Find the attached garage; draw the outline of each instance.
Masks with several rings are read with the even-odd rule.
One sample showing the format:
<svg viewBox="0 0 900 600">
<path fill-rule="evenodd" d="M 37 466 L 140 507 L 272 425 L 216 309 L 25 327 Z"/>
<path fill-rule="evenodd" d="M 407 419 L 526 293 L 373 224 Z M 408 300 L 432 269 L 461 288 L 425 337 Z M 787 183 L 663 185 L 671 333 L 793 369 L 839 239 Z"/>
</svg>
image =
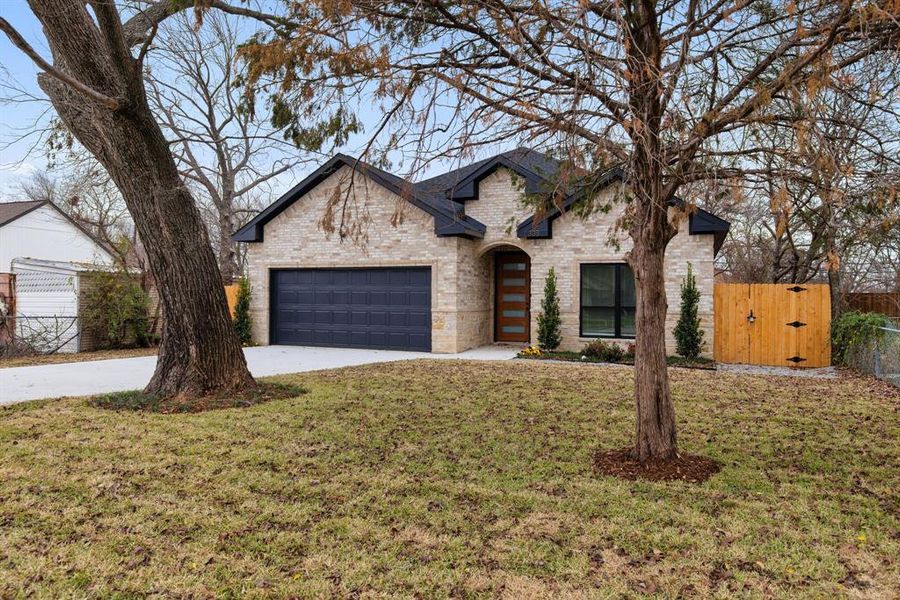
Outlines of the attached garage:
<svg viewBox="0 0 900 600">
<path fill-rule="evenodd" d="M 392 267 L 388 268 L 302 269 L 279 269 L 270 271 L 270 344 L 403 350 L 431 352 L 431 267 Z"/>
</svg>

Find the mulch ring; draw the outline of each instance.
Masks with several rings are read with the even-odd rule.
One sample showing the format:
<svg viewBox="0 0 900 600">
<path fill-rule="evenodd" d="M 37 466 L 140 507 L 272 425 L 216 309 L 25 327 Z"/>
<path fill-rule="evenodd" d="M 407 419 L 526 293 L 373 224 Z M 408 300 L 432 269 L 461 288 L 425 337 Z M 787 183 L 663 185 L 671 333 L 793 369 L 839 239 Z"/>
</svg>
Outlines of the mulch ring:
<svg viewBox="0 0 900 600">
<path fill-rule="evenodd" d="M 679 454 L 675 459 L 669 460 L 650 459 L 642 463 L 631 458 L 632 447 L 611 450 L 598 450 L 593 457 L 593 463 L 595 472 L 600 475 L 613 476 L 629 480 L 668 481 L 683 481 L 695 483 L 702 483 L 720 470 L 720 464 L 710 458 L 688 454 Z"/>
<path fill-rule="evenodd" d="M 136 411 L 166 413 L 196 413 L 217 409 L 249 407 L 272 400 L 297 397 L 307 392 L 304 388 L 294 385 L 259 381 L 255 389 L 241 392 L 226 392 L 198 397 L 180 397 L 162 398 L 139 391 L 120 392 L 100 395 L 88 399 L 88 403 L 91 407 L 120 411 Z"/>
</svg>

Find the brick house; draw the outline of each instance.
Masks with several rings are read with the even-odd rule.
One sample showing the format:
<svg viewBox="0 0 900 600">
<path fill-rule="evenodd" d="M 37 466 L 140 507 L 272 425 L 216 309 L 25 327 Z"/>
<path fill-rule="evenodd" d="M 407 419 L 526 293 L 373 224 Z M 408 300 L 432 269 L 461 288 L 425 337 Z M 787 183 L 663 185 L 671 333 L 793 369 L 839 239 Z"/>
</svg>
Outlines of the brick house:
<svg viewBox="0 0 900 600">
<path fill-rule="evenodd" d="M 613 199 L 622 182 L 619 171 L 611 170 L 596 191 L 599 206 L 609 202 L 610 210 L 585 215 L 566 210 L 580 197 L 575 185 L 560 208 L 540 217 L 522 202 L 523 195 L 547 193 L 558 181 L 559 164 L 544 154 L 519 148 L 424 181 L 413 183 L 344 155 L 336 155 L 235 233 L 235 240 L 248 243 L 249 274 L 253 291 L 252 308 L 254 338 L 257 343 L 415 350 L 452 353 L 496 342 L 534 343 L 545 277 L 552 266 L 557 274 L 563 333 L 562 349 L 577 350 L 596 337 L 625 341 L 634 337 L 634 282 L 624 258 L 632 243 L 626 233 L 614 231 L 624 204 Z M 711 347 L 714 259 L 730 224 L 699 209 L 682 222 L 667 251 L 668 350 L 675 350 L 671 332 L 678 317 L 680 283 L 691 262 L 701 291 L 700 317 Z M 351 210 L 356 241 L 341 241 L 330 225 L 339 226 L 340 215 L 329 221 L 335 198 Z"/>
</svg>

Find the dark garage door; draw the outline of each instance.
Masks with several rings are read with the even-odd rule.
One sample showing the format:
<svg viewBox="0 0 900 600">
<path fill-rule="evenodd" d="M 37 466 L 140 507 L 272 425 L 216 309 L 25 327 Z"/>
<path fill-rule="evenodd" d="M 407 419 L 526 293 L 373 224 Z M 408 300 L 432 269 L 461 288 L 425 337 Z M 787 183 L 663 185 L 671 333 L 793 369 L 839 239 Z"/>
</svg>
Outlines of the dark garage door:
<svg viewBox="0 0 900 600">
<path fill-rule="evenodd" d="M 270 283 L 271 313 L 271 343 L 277 344 L 431 351 L 431 276 L 429 267 L 419 268 L 310 269 L 272 270 Z"/>
</svg>

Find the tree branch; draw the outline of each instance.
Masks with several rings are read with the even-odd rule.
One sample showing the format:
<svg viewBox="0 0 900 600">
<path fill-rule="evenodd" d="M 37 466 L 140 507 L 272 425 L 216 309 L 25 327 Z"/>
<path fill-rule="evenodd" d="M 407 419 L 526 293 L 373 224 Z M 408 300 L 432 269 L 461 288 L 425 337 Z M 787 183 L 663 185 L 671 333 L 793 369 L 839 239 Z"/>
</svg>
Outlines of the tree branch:
<svg viewBox="0 0 900 600">
<path fill-rule="evenodd" d="M 112 111 L 118 110 L 122 105 L 122 101 L 99 92 L 81 82 L 64 72 L 57 69 L 41 57 L 6 19 L 0 17 L 0 28 L 14 45 L 33 61 L 41 70 L 85 96 L 101 104 Z"/>
</svg>

